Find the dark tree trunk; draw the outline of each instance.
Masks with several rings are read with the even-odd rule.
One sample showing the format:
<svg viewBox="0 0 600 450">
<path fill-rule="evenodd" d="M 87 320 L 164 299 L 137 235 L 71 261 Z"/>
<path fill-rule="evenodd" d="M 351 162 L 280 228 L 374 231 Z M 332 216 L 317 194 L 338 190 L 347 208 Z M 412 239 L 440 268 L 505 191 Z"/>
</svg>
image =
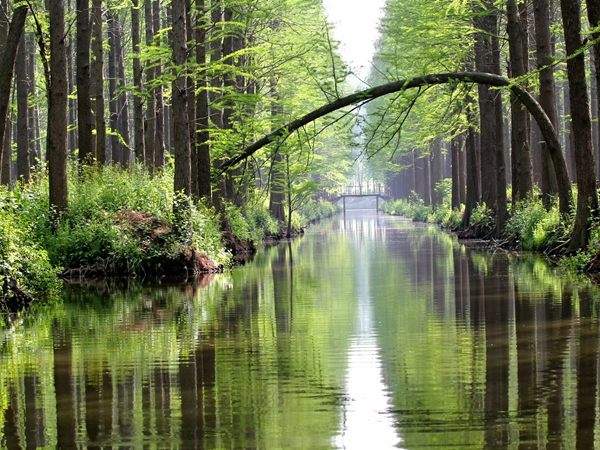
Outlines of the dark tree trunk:
<svg viewBox="0 0 600 450">
<path fill-rule="evenodd" d="M 186 76 L 182 75 L 180 71 L 176 71 L 177 75 L 172 84 L 172 97 L 174 140 L 175 171 L 174 178 L 174 189 L 176 193 L 183 194 L 187 196 L 191 194 L 191 169 L 187 99 Z M 185 11 L 185 0 L 173 0 L 172 7 L 172 36 L 173 58 L 176 66 L 181 66 L 186 63 L 187 53 Z"/>
<path fill-rule="evenodd" d="M 129 109 L 127 95 L 125 88 L 126 84 L 123 48 L 123 30 L 121 21 L 118 15 L 114 15 L 115 27 L 115 61 L 117 76 L 117 97 L 118 127 L 119 135 L 122 140 L 120 156 L 120 163 L 123 168 L 129 167 L 131 160 L 129 124 Z"/>
<path fill-rule="evenodd" d="M 519 201 L 528 197 L 532 189 L 532 169 L 529 145 L 528 114 L 527 110 L 513 94 L 511 98 L 511 148 L 512 200 L 513 206 Z M 509 40 L 511 77 L 517 78 L 526 74 L 526 59 L 528 54 L 523 51 L 528 49 L 525 43 L 527 30 L 520 18 L 516 0 L 507 0 L 507 29 Z"/>
<path fill-rule="evenodd" d="M 600 27 L 600 0 L 586 0 L 588 20 L 591 28 L 596 30 L 590 34 L 595 43 L 592 48 L 592 56 L 593 68 L 592 73 L 593 79 L 592 83 L 595 89 L 592 90 L 593 107 L 593 115 L 597 119 L 593 126 L 595 139 L 593 143 L 596 149 L 596 175 L 600 177 L 600 134 L 597 121 L 600 117 L 600 30 L 597 29 Z"/>
<path fill-rule="evenodd" d="M 487 180 L 482 185 L 481 201 L 491 209 L 496 211 L 497 170 L 495 146 L 497 141 L 501 141 L 502 136 L 496 136 L 495 97 L 496 93 L 489 86 L 479 85 L 480 134 L 481 180 Z M 476 16 L 474 24 L 477 31 L 475 38 L 475 62 L 477 71 L 493 73 L 493 59 L 492 38 L 497 32 L 497 17 L 495 13 L 477 8 L 475 12 Z M 486 8 L 491 8 L 486 0 Z"/>
<path fill-rule="evenodd" d="M 67 149 L 66 145 L 67 121 L 67 92 L 68 88 L 66 69 L 65 28 L 65 13 L 63 0 L 48 0 L 48 7 L 50 26 L 50 83 L 48 95 L 48 127 L 47 150 L 49 170 L 49 192 L 51 213 L 56 221 L 67 208 L 68 204 L 67 169 Z"/>
<path fill-rule="evenodd" d="M 540 88 L 539 93 L 539 101 L 555 128 L 559 127 L 556 108 L 556 91 L 554 75 L 554 69 L 552 64 L 553 56 L 553 48 L 550 30 L 550 12 L 551 0 L 534 0 L 534 10 L 536 53 L 536 62 L 539 73 Z M 550 208 L 551 198 L 557 191 L 557 179 L 553 162 L 546 149 L 546 143 L 542 142 L 540 152 L 540 187 L 543 197 L 543 202 L 546 208 Z"/>
<path fill-rule="evenodd" d="M 139 0 L 132 0 L 131 16 L 132 30 L 131 28 L 132 38 L 133 66 L 133 80 L 135 91 L 133 98 L 134 146 L 135 160 L 141 164 L 145 162 L 144 139 L 144 123 L 142 99 L 141 95 L 143 91 L 142 80 L 143 73 L 140 58 L 140 11 Z"/>
<path fill-rule="evenodd" d="M 197 169 L 197 176 L 198 196 L 210 203 L 212 194 L 211 191 L 211 166 L 209 140 L 209 118 L 207 74 L 203 71 L 197 79 L 198 88 L 198 92 L 196 96 L 196 124 L 198 131 L 196 137 Z M 204 0 L 196 0 L 196 6 L 198 14 L 196 30 L 196 62 L 202 66 L 206 64 L 206 34 L 207 12 L 205 7 Z"/>
<path fill-rule="evenodd" d="M 575 153 L 575 146 L 573 132 L 573 128 L 571 112 L 570 90 L 568 81 L 563 81 L 563 111 L 565 134 L 565 141 L 564 152 L 569 175 L 571 181 L 576 181 Z"/>
<path fill-rule="evenodd" d="M 438 184 L 443 178 L 442 170 L 443 158 L 441 144 L 441 140 L 437 138 L 433 140 L 431 147 L 431 159 L 430 163 L 431 191 L 432 204 L 435 206 L 439 206 L 442 202 L 443 199 L 441 194 L 438 190 Z"/>
<path fill-rule="evenodd" d="M 211 6 L 211 29 L 212 31 L 210 39 L 210 61 L 214 63 L 221 60 L 223 40 L 222 36 L 223 18 L 222 4 L 220 0 L 213 0 Z M 223 85 L 223 81 L 221 75 L 216 73 L 211 78 L 210 107 L 210 118 L 213 126 L 219 128 L 223 127 L 222 109 L 216 104 L 220 98 Z"/>
<path fill-rule="evenodd" d="M 14 10 L 6 36 L 2 50 L 2 63 L 0 66 L 0 140 L 3 144 L 2 149 L 1 180 L 3 184 L 7 185 L 11 183 L 10 169 L 11 165 L 11 156 L 10 140 L 4 139 L 7 134 L 10 98 L 13 81 L 14 65 L 25 22 L 28 9 L 27 5 L 22 5 Z"/>
<path fill-rule="evenodd" d="M 41 149 L 39 140 L 40 134 L 39 129 L 38 106 L 31 101 L 28 106 L 29 140 L 29 144 L 31 164 L 36 167 L 41 160 Z M 29 33 L 26 40 L 28 49 L 27 53 L 28 57 L 27 62 L 27 74 L 29 86 L 29 94 L 31 98 L 35 99 L 36 93 L 35 60 L 36 49 L 35 36 L 33 33 Z"/>
<path fill-rule="evenodd" d="M 270 198 L 269 199 L 269 211 L 271 215 L 279 224 L 280 229 L 284 228 L 286 218 L 284 205 L 285 201 L 285 188 L 286 182 L 285 177 L 283 156 L 278 145 L 271 156 L 271 161 L 269 187 Z M 277 119 L 283 114 L 283 109 L 280 100 L 277 88 L 277 81 L 272 77 L 270 81 L 271 97 L 271 113 L 272 129 L 276 128 Z"/>
<path fill-rule="evenodd" d="M 451 209 L 456 209 L 460 208 L 461 201 L 460 176 L 461 167 L 460 162 L 461 162 L 460 155 L 460 148 L 462 144 L 460 136 L 457 136 L 452 139 L 450 145 L 452 174 Z"/>
<path fill-rule="evenodd" d="M 576 54 L 583 45 L 581 34 L 581 12 L 578 0 L 561 0 L 561 10 L 565 37 L 566 51 L 570 57 L 567 62 L 574 145 L 574 151 L 578 191 L 577 200 L 577 210 L 570 243 L 571 250 L 585 248 L 589 242 L 592 211 L 597 211 L 598 203 L 596 188 L 596 180 L 594 172 L 590 114 L 585 71 L 585 62 L 583 53 Z"/>
<path fill-rule="evenodd" d="M 156 122 L 156 118 L 155 97 L 152 91 L 146 97 L 145 133 L 145 161 L 146 167 L 151 171 L 154 167 L 155 156 Z M 152 8 L 151 0 L 144 0 L 145 32 L 145 42 L 147 46 L 152 45 L 154 33 L 153 25 Z M 154 77 L 154 69 L 152 66 L 153 62 L 149 62 L 145 70 L 146 83 L 150 92 Z"/>
<path fill-rule="evenodd" d="M 91 16 L 92 30 L 92 38 L 91 42 L 93 58 L 92 63 L 91 77 L 94 102 L 95 124 L 96 133 L 95 146 L 96 160 L 98 164 L 102 166 L 106 164 L 107 160 L 106 153 L 106 129 L 104 91 L 103 60 L 103 29 L 102 0 L 92 0 L 92 12 Z"/>
<path fill-rule="evenodd" d="M 189 142 L 191 157 L 191 173 L 190 171 L 191 192 L 194 198 L 198 198 L 199 193 L 198 186 L 198 158 L 196 142 L 196 100 L 195 95 L 196 87 L 194 77 L 190 74 L 187 78 L 186 82 L 187 86 L 187 102 L 188 118 Z M 185 0 L 185 19 L 187 44 L 188 48 L 194 48 L 195 30 L 192 24 L 192 4 L 191 0 Z"/>
<path fill-rule="evenodd" d="M 17 163 L 17 180 L 27 182 L 30 180 L 30 165 L 28 109 L 29 85 L 29 81 L 27 75 L 27 49 L 25 35 L 26 34 L 22 33 L 15 63 L 17 94 L 17 119 L 16 123 Z"/>
<path fill-rule="evenodd" d="M 90 21 L 89 0 L 76 0 L 76 73 L 77 95 L 78 139 L 79 155 L 79 165 L 92 164 L 94 159 L 93 137 L 92 132 L 94 125 L 91 106 L 90 96 L 91 92 L 90 85 L 90 40 L 91 36 Z"/>
<path fill-rule="evenodd" d="M 469 117 L 469 124 L 471 124 L 467 130 L 465 137 L 466 174 L 466 185 L 465 210 L 461 224 L 463 228 L 467 227 L 470 223 L 471 214 L 476 207 L 480 200 L 481 194 L 480 168 L 479 163 L 479 150 L 477 146 L 478 141 L 478 136 L 473 124 L 474 123 L 472 110 L 470 108 L 466 110 Z"/>
<path fill-rule="evenodd" d="M 66 27 L 66 52 L 68 101 L 68 151 L 69 155 L 73 155 L 78 145 L 77 138 L 77 105 L 76 100 L 73 96 L 75 93 L 74 69 L 75 47 L 73 44 L 74 40 L 72 34 L 72 28 L 67 22 Z M 73 13 L 72 8 L 72 0 L 66 0 L 68 17 L 71 17 Z"/>
<path fill-rule="evenodd" d="M 164 138 L 165 134 L 164 129 L 164 113 L 163 90 L 162 85 L 158 85 L 155 90 L 155 145 L 154 149 L 155 153 L 155 167 L 162 168 L 165 162 L 165 147 Z M 153 13 L 153 22 L 154 38 L 156 46 L 160 44 L 160 37 L 158 34 L 161 28 L 160 21 L 160 5 L 159 0 L 154 0 L 152 5 Z M 160 78 L 162 74 L 162 69 L 160 59 L 155 68 L 155 77 Z"/>
<path fill-rule="evenodd" d="M 117 91 L 117 75 L 116 62 L 117 30 L 116 17 L 113 11 L 107 11 L 107 21 L 109 44 L 108 71 L 109 87 L 109 97 L 108 101 L 110 114 L 110 152 L 111 156 L 110 161 L 114 164 L 120 163 L 122 159 L 122 146 L 120 142 L 118 134 L 119 130 L 119 117 Z"/>
</svg>

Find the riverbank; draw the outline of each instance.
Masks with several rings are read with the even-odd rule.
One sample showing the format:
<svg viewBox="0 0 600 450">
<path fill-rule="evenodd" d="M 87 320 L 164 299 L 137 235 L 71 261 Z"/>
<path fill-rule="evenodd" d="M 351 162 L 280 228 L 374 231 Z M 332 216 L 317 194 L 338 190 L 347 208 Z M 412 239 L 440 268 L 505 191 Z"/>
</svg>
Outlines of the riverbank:
<svg viewBox="0 0 600 450">
<path fill-rule="evenodd" d="M 187 224 L 178 223 L 173 216 L 172 173 L 168 170 L 153 176 L 138 168 L 128 171 L 108 167 L 100 171 L 94 170 L 79 176 L 71 175 L 69 187 L 69 209 L 62 218 L 57 229 L 52 229 L 48 205 L 47 178 L 41 177 L 29 184 L 0 190 L 0 310 L 10 311 L 21 308 L 35 299 L 50 299 L 59 293 L 62 279 L 96 279 L 120 277 L 187 279 L 202 273 L 218 272 L 252 258 L 258 246 L 281 235 L 277 222 L 270 215 L 265 197 L 250 199 L 243 208 L 226 203 L 221 213 L 201 202 L 193 202 Z M 308 201 L 292 218 L 294 231 L 299 232 L 310 222 L 332 214 L 335 206 L 323 201 Z"/>
<path fill-rule="evenodd" d="M 586 275 L 597 279 L 600 274 L 600 228 L 597 224 L 592 227 L 591 240 L 587 249 L 572 253 L 566 252 L 566 245 L 572 224 L 572 216 L 565 220 L 560 216 L 558 205 L 554 204 L 548 211 L 544 206 L 538 196 L 533 199 L 521 202 L 512 210 L 503 233 L 499 238 L 494 232 L 494 220 L 490 210 L 483 205 L 479 206 L 473 211 L 469 225 L 465 228 L 462 223 L 463 210 L 452 209 L 447 201 L 436 207 L 428 205 L 417 199 L 392 201 L 385 204 L 383 209 L 387 214 L 403 216 L 419 222 L 434 223 L 455 234 L 460 240 L 483 242 L 488 247 L 539 253 L 546 257 L 550 262 L 566 272 Z"/>
</svg>

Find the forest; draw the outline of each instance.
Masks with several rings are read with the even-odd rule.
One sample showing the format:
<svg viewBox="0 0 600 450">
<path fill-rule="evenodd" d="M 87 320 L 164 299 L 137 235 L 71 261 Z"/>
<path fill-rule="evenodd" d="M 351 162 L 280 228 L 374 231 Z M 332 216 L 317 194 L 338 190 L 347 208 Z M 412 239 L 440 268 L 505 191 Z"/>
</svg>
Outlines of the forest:
<svg viewBox="0 0 600 450">
<path fill-rule="evenodd" d="M 320 0 L 183 0 L 116 3 L 102 0 L 50 0 L 46 2 L 1 0 L 0 29 L 4 62 L 0 70 L 0 140 L 1 144 L 0 247 L 3 300 L 18 304 L 56 292 L 61 277 L 176 276 L 215 271 L 249 259 L 262 242 L 297 235 L 310 223 L 337 212 L 336 199 L 350 187 L 374 186 L 389 198 L 384 211 L 422 221 L 437 222 L 466 238 L 486 239 L 498 245 L 546 252 L 579 271 L 595 271 L 600 247 L 597 182 L 600 169 L 600 1 L 387 0 L 369 77 L 360 81 L 343 59 Z"/>
</svg>

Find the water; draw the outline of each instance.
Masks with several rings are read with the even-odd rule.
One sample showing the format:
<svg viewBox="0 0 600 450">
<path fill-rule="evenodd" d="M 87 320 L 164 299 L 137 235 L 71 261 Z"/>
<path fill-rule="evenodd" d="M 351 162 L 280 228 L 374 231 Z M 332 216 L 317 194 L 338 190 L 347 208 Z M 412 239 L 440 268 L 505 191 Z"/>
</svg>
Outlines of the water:
<svg viewBox="0 0 600 450">
<path fill-rule="evenodd" d="M 353 214 L 315 226 L 305 237 L 260 252 L 253 263 L 229 273 L 205 278 L 195 285 L 116 288 L 104 285 L 69 290 L 63 303 L 42 308 L 15 328 L 0 334 L 0 447 L 44 447 L 325 448 L 463 448 L 467 447 L 532 448 L 592 448 L 600 438 L 600 344 L 598 288 L 561 279 L 541 259 L 470 250 L 437 229 L 383 216 Z"/>
</svg>

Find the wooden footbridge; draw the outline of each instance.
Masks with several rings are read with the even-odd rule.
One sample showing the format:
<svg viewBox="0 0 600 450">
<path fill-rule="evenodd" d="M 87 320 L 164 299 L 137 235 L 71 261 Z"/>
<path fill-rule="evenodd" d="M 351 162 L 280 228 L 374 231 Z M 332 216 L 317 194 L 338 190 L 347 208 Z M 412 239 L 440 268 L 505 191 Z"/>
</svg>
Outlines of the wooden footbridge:
<svg viewBox="0 0 600 450">
<path fill-rule="evenodd" d="M 375 199 L 375 208 L 378 213 L 380 210 L 380 204 L 385 201 L 389 200 L 389 196 L 380 191 L 374 191 L 364 192 L 360 191 L 350 190 L 349 192 L 345 192 L 341 194 L 337 197 L 336 201 L 342 201 L 343 211 L 345 215 L 347 208 L 347 199 L 367 198 L 371 198 Z"/>
</svg>

